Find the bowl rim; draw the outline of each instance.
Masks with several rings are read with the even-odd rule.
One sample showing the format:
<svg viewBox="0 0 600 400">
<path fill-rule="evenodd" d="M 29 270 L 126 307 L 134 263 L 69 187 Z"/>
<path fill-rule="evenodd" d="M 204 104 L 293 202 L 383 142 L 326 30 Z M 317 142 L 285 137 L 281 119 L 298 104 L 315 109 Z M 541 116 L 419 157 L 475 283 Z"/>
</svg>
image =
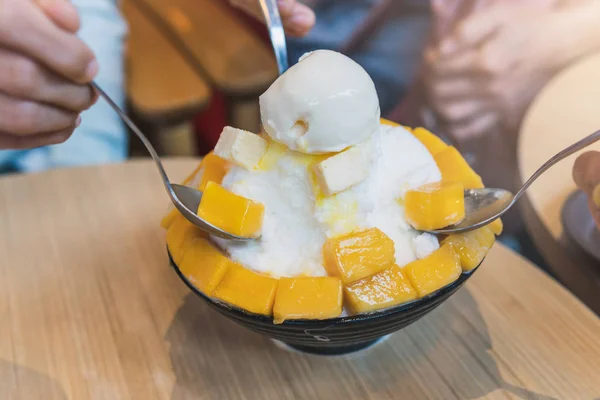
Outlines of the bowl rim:
<svg viewBox="0 0 600 400">
<path fill-rule="evenodd" d="M 168 248 L 167 249 L 168 257 L 171 266 L 178 276 L 190 290 L 203 299 L 223 311 L 245 319 L 250 318 L 256 321 L 270 324 L 280 327 L 297 327 L 307 325 L 333 325 L 358 323 L 366 320 L 373 321 L 389 317 L 389 316 L 403 313 L 409 310 L 416 309 L 433 302 L 439 298 L 443 298 L 447 293 L 459 288 L 466 282 L 481 265 L 485 259 L 473 269 L 461 273 L 457 280 L 424 297 L 412 301 L 388 308 L 351 316 L 340 317 L 325 319 L 307 319 L 287 320 L 282 323 L 274 324 L 274 318 L 259 314 L 249 312 L 239 307 L 228 304 L 208 296 L 192 284 L 181 271 L 179 267 L 174 261 Z"/>
</svg>

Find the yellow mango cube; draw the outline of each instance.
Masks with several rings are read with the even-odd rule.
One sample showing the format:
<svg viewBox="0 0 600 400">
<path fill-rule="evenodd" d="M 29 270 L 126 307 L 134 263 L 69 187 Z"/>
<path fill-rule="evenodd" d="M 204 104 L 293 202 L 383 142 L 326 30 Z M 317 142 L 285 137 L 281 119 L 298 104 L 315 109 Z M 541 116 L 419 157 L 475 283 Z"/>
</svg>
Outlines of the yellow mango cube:
<svg viewBox="0 0 600 400">
<path fill-rule="evenodd" d="M 450 244 L 459 256 L 461 265 L 464 271 L 468 271 L 473 269 L 481 263 L 495 242 L 495 237 L 494 232 L 486 226 L 473 231 L 458 234 L 454 234 L 449 236 L 443 240 L 442 244 Z"/>
<path fill-rule="evenodd" d="M 184 256 L 190 245 L 192 245 L 195 239 L 206 237 L 206 234 L 183 217 L 184 216 L 179 215 L 168 228 L 166 236 L 167 246 L 173 260 L 176 265 L 180 266 Z"/>
<path fill-rule="evenodd" d="M 201 171 L 202 175 L 198 186 L 198 190 L 203 191 L 205 190 L 206 186 L 209 182 L 213 182 L 220 185 L 222 181 L 229 168 L 229 163 L 225 160 L 217 156 L 211 152 L 204 157 L 201 166 Z"/>
<path fill-rule="evenodd" d="M 443 140 L 434 134 L 422 127 L 418 127 L 412 131 L 413 135 L 426 147 L 430 154 L 434 155 L 444 150 L 449 147 Z"/>
<path fill-rule="evenodd" d="M 208 182 L 202 197 L 198 210 L 198 214 L 201 218 L 215 226 L 229 233 L 240 236 L 247 237 L 253 237 L 258 235 L 262 227 L 265 206 L 233 193 L 213 182 Z"/>
<path fill-rule="evenodd" d="M 412 130 L 410 127 L 402 125 L 392 121 L 382 118 L 380 120 L 380 124 L 381 124 L 394 127 L 401 127 L 409 131 L 413 131 Z"/>
<path fill-rule="evenodd" d="M 401 125 L 397 123 L 383 118 L 381 118 L 380 121 L 381 124 L 390 126 L 397 127 Z"/>
<path fill-rule="evenodd" d="M 489 225 L 486 226 L 497 236 L 501 235 L 503 231 L 503 224 L 502 220 L 499 218 L 489 224 Z"/>
<path fill-rule="evenodd" d="M 213 296 L 222 301 L 253 313 L 271 316 L 278 284 L 278 280 L 254 272 L 245 268 L 237 263 L 233 263 L 228 269 L 223 278 L 214 291 Z"/>
<path fill-rule="evenodd" d="M 295 278 L 281 278 L 279 281 L 273 312 L 275 323 L 281 323 L 286 320 L 307 319 L 323 319 L 339 317 L 342 312 L 343 297 L 341 279 L 334 277 L 299 277 Z"/>
<path fill-rule="evenodd" d="M 191 183 L 202 168 L 202 163 L 203 162 L 199 163 L 197 167 L 182 181 L 181 185 L 185 186 Z"/>
<path fill-rule="evenodd" d="M 173 207 L 167 215 L 162 219 L 160 224 L 163 229 L 168 230 L 169 228 L 177 218 L 181 216 L 182 217 L 181 213 L 176 209 L 178 208 Z"/>
<path fill-rule="evenodd" d="M 390 266 L 395 261 L 395 251 L 394 242 L 380 230 L 376 228 L 349 234 L 334 238 L 328 239 L 324 246 L 324 262 L 326 270 L 330 276 L 336 276 L 340 277 L 343 283 L 347 284 L 377 273 Z"/>
<path fill-rule="evenodd" d="M 417 292 L 412 286 L 400 267 L 394 265 L 383 271 L 371 276 L 347 285 L 344 290 L 345 293 L 346 303 L 353 313 L 362 313 L 387 308 L 417 299 Z"/>
<path fill-rule="evenodd" d="M 446 182 L 462 182 L 465 189 L 483 188 L 484 186 L 481 178 L 468 164 L 456 148 L 450 146 L 445 149 L 433 155 L 439 169 L 440 169 L 442 176 L 442 180 Z"/>
<path fill-rule="evenodd" d="M 457 223 L 463 220 L 465 216 L 464 188 L 461 182 L 439 182 L 424 185 L 415 189 L 407 191 L 404 198 L 405 214 L 407 220 L 415 229 L 424 230 L 429 230 L 440 229 Z"/>
<path fill-rule="evenodd" d="M 179 267 L 181 272 L 188 280 L 192 284 L 207 296 L 211 296 L 216 287 L 222 280 L 226 272 L 234 263 L 219 251 L 209 240 L 202 238 L 198 238 L 189 247 L 183 257 L 183 260 Z"/>
<path fill-rule="evenodd" d="M 437 250 L 427 257 L 410 263 L 405 266 L 403 270 L 410 282 L 412 286 L 417 292 L 419 297 L 423 297 L 440 289 L 457 280 L 461 274 L 462 270 L 459 257 L 450 244 L 444 244 Z"/>
</svg>

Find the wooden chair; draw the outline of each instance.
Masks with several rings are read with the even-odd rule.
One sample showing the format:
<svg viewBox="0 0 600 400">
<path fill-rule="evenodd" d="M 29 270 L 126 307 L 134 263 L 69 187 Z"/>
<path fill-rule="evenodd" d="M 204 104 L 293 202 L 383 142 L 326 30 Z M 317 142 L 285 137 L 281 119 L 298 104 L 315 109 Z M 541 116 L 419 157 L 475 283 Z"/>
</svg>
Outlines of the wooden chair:
<svg viewBox="0 0 600 400">
<path fill-rule="evenodd" d="M 162 28 L 181 53 L 194 68 L 210 85 L 214 89 L 226 97 L 228 122 L 234 126 L 253 131 L 258 131 L 260 124 L 258 97 L 277 77 L 277 70 L 272 51 L 256 34 L 232 14 L 223 0 L 130 0 L 150 15 L 155 23 Z"/>
<path fill-rule="evenodd" d="M 207 85 L 212 87 L 213 100 L 207 113 L 212 115 L 199 118 L 210 122 L 213 137 L 208 138 L 209 147 L 214 143 L 222 125 L 226 123 L 252 131 L 258 131 L 260 127 L 258 97 L 278 76 L 269 42 L 262 27 L 250 22 L 229 6 L 225 0 L 126 0 L 124 10 L 131 27 L 128 92 L 133 112 L 147 125 L 156 126 L 159 132 L 155 137 L 168 154 L 186 154 L 185 149 L 194 149 L 189 118 L 204 108 L 210 95 Z M 374 34 L 385 19 L 393 0 L 381 0 L 350 39 L 339 50 L 347 54 L 357 51 Z M 226 107 L 224 118 L 219 118 L 223 108 Z M 169 65 L 169 71 L 165 70 L 165 64 Z"/>
<path fill-rule="evenodd" d="M 190 65 L 180 53 L 167 39 L 165 35 L 156 25 L 133 1 L 128 0 L 123 3 L 123 12 L 130 26 L 130 32 L 127 48 L 126 68 L 127 94 L 130 113 L 151 137 L 159 153 L 171 155 L 195 155 L 195 138 L 193 124 L 193 117 L 208 105 L 211 95 L 210 87 L 206 82 Z M 136 146 L 137 141 L 133 141 L 131 145 Z"/>
</svg>

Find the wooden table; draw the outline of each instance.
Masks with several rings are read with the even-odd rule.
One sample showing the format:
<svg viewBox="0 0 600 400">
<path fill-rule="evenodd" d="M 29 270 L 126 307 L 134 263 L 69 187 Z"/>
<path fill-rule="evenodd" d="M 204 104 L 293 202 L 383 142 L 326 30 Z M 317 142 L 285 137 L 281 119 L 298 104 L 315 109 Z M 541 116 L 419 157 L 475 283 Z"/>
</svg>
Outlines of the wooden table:
<svg viewBox="0 0 600 400">
<path fill-rule="evenodd" d="M 168 265 L 162 230 L 157 226 L 168 201 L 153 166 L 147 160 L 118 165 L 57 171 L 37 175 L 0 177 L 0 399 L 45 399 L 262 399 L 479 399 L 600 399 L 600 320 L 568 292 L 522 258 L 497 244 L 482 267 L 456 295 L 428 316 L 374 348 L 354 356 L 327 358 L 291 353 L 217 315 L 188 291 Z M 181 180 L 198 161 L 168 161 L 167 168 L 174 180 Z"/>
<path fill-rule="evenodd" d="M 546 86 L 529 109 L 520 133 L 518 153 L 520 178 L 524 181 L 541 165 L 560 150 L 600 128 L 600 115 L 598 104 L 600 97 L 600 53 L 575 64 L 558 75 Z M 572 178 L 572 169 L 576 154 L 554 167 L 545 174 L 530 188 L 522 205 L 527 226 L 539 250 L 556 276 L 570 289 L 596 312 L 600 314 L 600 265 L 585 254 L 564 237 L 561 219 L 561 209 L 566 199 L 576 188 Z M 587 149 L 600 150 L 600 142 Z"/>
</svg>

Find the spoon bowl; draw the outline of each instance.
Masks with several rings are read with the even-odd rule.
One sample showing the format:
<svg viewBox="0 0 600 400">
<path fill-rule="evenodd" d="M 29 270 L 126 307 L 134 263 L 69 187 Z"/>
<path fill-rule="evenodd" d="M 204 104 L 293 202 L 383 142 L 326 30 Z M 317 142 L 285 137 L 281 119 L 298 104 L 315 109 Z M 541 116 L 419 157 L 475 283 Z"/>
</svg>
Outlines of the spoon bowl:
<svg viewBox="0 0 600 400">
<path fill-rule="evenodd" d="M 236 241 L 247 241 L 259 239 L 254 237 L 242 237 L 230 234 L 205 221 L 196 214 L 202 197 L 202 192 L 194 188 L 171 183 L 158 154 L 148 139 L 141 131 L 110 97 L 93 81 L 92 87 L 104 98 L 123 121 L 142 142 L 150 154 L 156 165 L 163 182 L 165 188 L 173 204 L 187 220 L 203 231 L 215 236 L 225 239 Z"/>
<path fill-rule="evenodd" d="M 108 103 L 130 129 L 142 142 L 150 154 L 158 169 L 167 192 L 173 204 L 186 219 L 203 231 L 220 238 L 236 241 L 248 241 L 260 239 L 258 237 L 243 237 L 231 234 L 207 222 L 198 216 L 197 212 L 202 196 L 202 192 L 194 188 L 171 183 L 159 157 L 154 148 L 147 138 L 140 130 L 120 108 L 96 83 L 92 82 L 92 86 Z M 276 0 L 259 0 L 260 4 L 270 36 L 271 41 L 276 58 L 279 74 L 282 75 L 288 68 L 287 50 L 284 30 L 277 5 Z"/>
<path fill-rule="evenodd" d="M 460 223 L 436 230 L 430 230 L 426 232 L 438 235 L 466 232 L 485 226 L 504 215 L 510 208 L 514 206 L 519 199 L 534 182 L 545 172 L 560 161 L 590 145 L 600 140 L 600 131 L 596 131 L 561 151 L 551 158 L 538 169 L 523 185 L 515 195 L 508 191 L 503 189 L 486 188 L 482 189 L 469 189 L 465 191 L 465 217 Z"/>
<path fill-rule="evenodd" d="M 465 190 L 465 217 L 460 223 L 441 229 L 429 231 L 429 233 L 438 234 L 462 233 L 477 229 L 489 224 L 501 216 L 509 209 L 515 198 L 515 195 L 505 189 L 487 188 L 483 189 L 471 189 Z"/>
</svg>

